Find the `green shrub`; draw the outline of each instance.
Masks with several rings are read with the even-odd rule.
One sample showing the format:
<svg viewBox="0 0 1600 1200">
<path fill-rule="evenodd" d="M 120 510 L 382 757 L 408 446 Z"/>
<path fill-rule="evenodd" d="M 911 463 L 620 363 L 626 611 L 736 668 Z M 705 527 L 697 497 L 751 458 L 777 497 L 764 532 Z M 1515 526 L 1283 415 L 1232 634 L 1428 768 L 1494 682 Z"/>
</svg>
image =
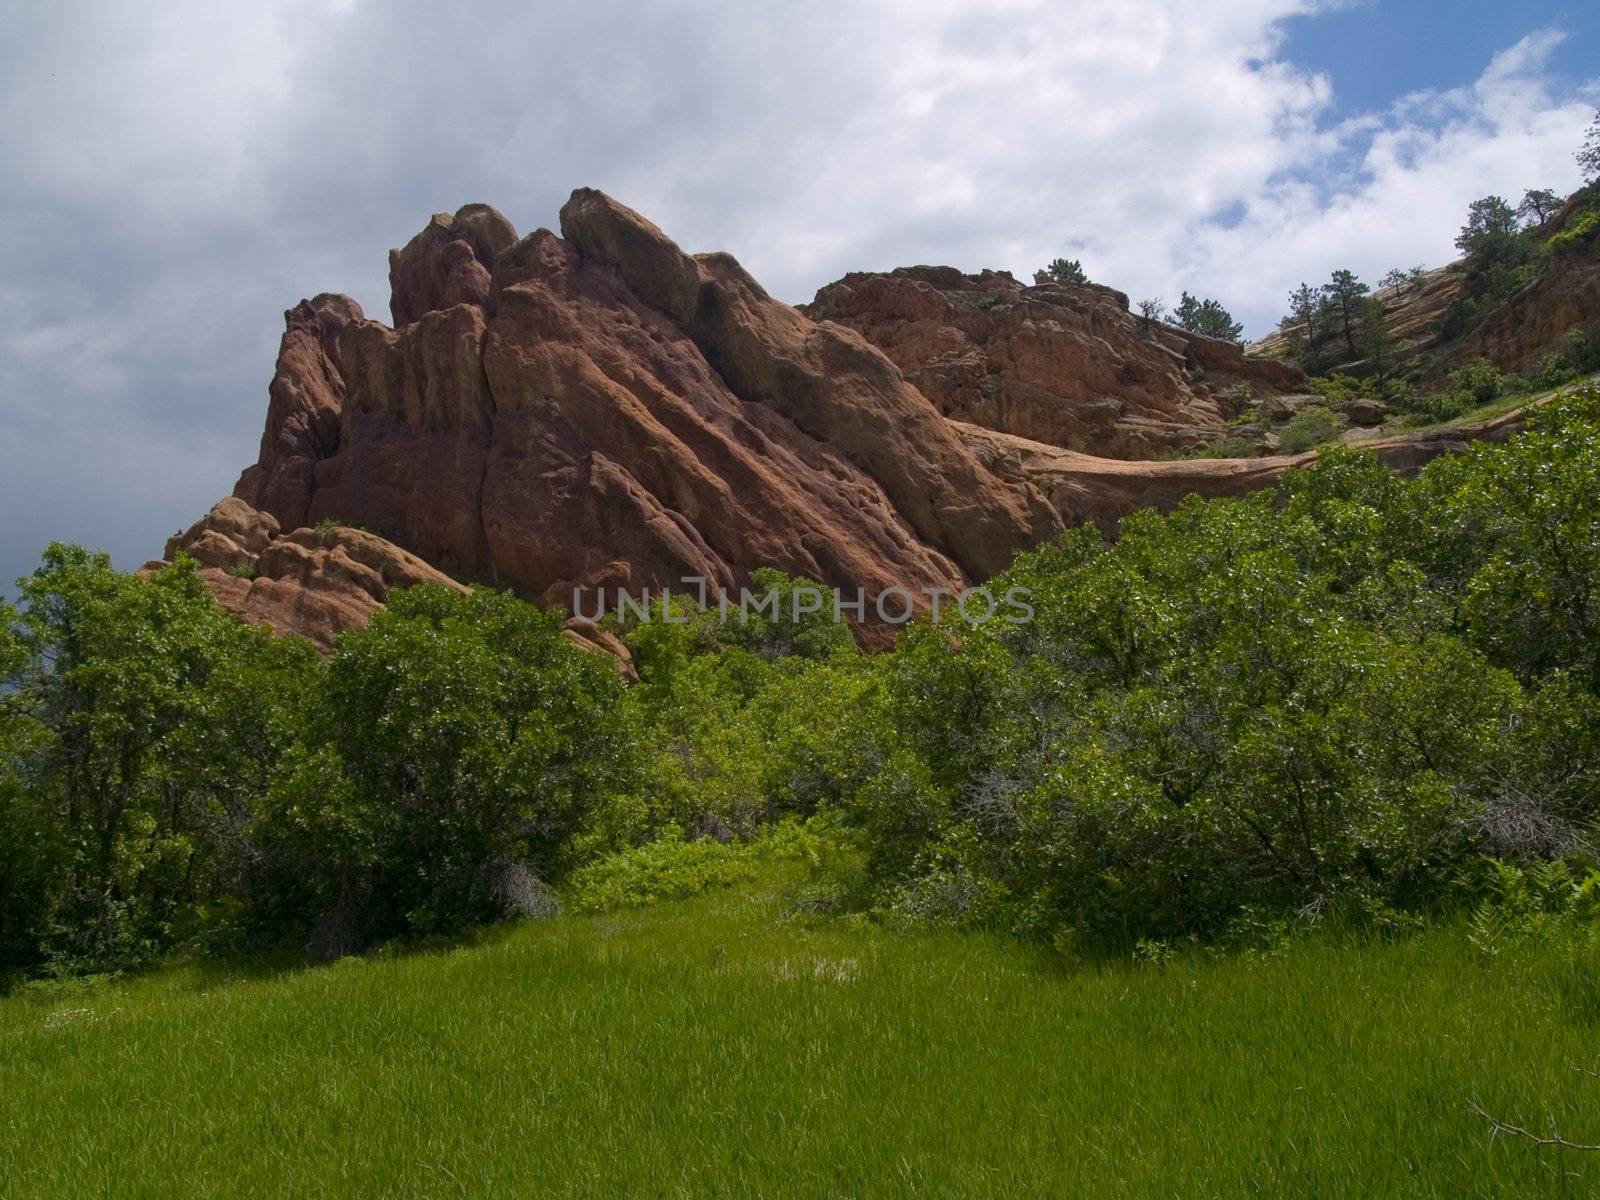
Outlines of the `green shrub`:
<svg viewBox="0 0 1600 1200">
<path fill-rule="evenodd" d="M 1417 411 L 1435 421 L 1453 420 L 1475 408 L 1491 402 L 1510 391 L 1511 383 L 1489 359 L 1478 358 L 1451 372 L 1439 392 L 1419 396 L 1414 406 Z"/>
<path fill-rule="evenodd" d="M 1259 451 L 1261 444 L 1257 436 L 1249 433 L 1236 433 L 1219 438 L 1209 443 L 1199 451 L 1199 456 L 1209 458 L 1238 458 L 1251 457 Z"/>
<path fill-rule="evenodd" d="M 259 574 L 259 570 L 256 564 L 250 561 L 242 561 L 230 565 L 226 570 L 227 574 L 233 577 L 248 580 L 255 580 Z"/>
<path fill-rule="evenodd" d="M 1279 436 L 1279 447 L 1286 454 L 1297 454 L 1334 440 L 1341 434 L 1343 427 L 1335 413 L 1322 405 L 1312 405 L 1298 412 L 1287 424 Z"/>
<path fill-rule="evenodd" d="M 1600 210 L 1586 210 L 1575 214 L 1569 219 L 1563 229 L 1546 240 L 1545 246 L 1551 253 L 1559 255 L 1573 255 L 1581 252 L 1600 235 Z"/>
<path fill-rule="evenodd" d="M 358 945 L 395 936 L 449 931 L 498 915 L 496 879 L 512 867 L 546 880 L 564 868 L 567 851 L 604 795 L 628 790 L 634 780 L 636 739 L 622 702 L 622 682 L 610 657 L 576 650 L 562 633 L 560 617 L 499 592 L 477 591 L 463 595 L 439 586 L 421 585 L 395 592 L 365 628 L 341 636 L 313 711 L 309 736 L 271 793 L 259 827 L 263 855 L 273 866 L 283 900 L 306 921 L 337 915 Z"/>
<path fill-rule="evenodd" d="M 1578 374 L 1589 374 L 1600 370 L 1600 336 L 1581 328 L 1572 328 L 1566 333 L 1563 355 L 1572 370 Z"/>
<path fill-rule="evenodd" d="M 1371 381 L 1339 372 L 1335 372 L 1324 378 L 1309 379 L 1309 389 L 1323 398 L 1331 408 L 1352 400 L 1364 398 L 1378 398 L 1377 390 Z"/>
<path fill-rule="evenodd" d="M 1394 477 L 1368 455 L 1339 446 L 1285 481 L 1284 496 L 1188 502 L 1169 515 L 1134 514 L 1110 548 L 1089 530 L 1022 557 L 990 586 L 1029 586 L 1037 616 L 1028 626 L 910 630 L 884 665 L 887 697 L 871 776 L 843 802 L 868 847 L 877 908 L 897 921 L 1002 927 L 1083 949 L 1232 936 L 1231 930 L 1321 916 L 1392 930 L 1483 893 L 1482 855 L 1528 865 L 1569 855 L 1600 812 L 1600 464 L 1600 393 L 1552 401 L 1517 440 L 1435 460 L 1414 483 Z"/>
<path fill-rule="evenodd" d="M 1451 372 L 1447 379 L 1446 390 L 1461 393 L 1474 405 L 1488 404 L 1500 396 L 1505 388 L 1506 382 L 1500 371 L 1491 360 L 1480 357 Z"/>
<path fill-rule="evenodd" d="M 623 909 L 665 900 L 679 900 L 743 884 L 773 873 L 774 866 L 797 864 L 804 874 L 840 876 L 849 851 L 837 825 L 827 820 L 800 822 L 790 819 L 768 828 L 754 841 L 719 841 L 707 836 L 686 841 L 680 830 L 668 828 L 658 840 L 613 852 L 573 872 L 566 889 L 573 910 L 587 912 Z"/>
<path fill-rule="evenodd" d="M 669 829 L 657 840 L 614 853 L 574 872 L 567 889 L 568 904 L 576 911 L 596 911 L 632 907 L 662 900 L 684 899 L 748 881 L 756 875 L 757 864 L 749 846 L 742 843 L 722 843 L 708 837 L 688 841 Z"/>
</svg>

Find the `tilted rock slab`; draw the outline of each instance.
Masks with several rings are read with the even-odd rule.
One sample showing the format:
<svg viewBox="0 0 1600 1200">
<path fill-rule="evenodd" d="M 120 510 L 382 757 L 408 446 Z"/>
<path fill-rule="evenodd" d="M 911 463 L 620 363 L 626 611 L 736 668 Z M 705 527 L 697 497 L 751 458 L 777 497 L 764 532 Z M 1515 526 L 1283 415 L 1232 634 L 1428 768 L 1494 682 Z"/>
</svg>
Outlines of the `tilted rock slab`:
<svg viewBox="0 0 1600 1200">
<path fill-rule="evenodd" d="M 1307 379 L 1297 366 L 1246 354 L 1240 346 L 1130 315 L 1125 294 L 1094 283 L 1025 286 L 1003 271 L 966 275 L 950 267 L 910 267 L 883 273 L 853 273 L 820 289 L 805 311 L 815 319 L 840 322 L 859 332 L 889 357 L 946 416 L 1040 442 L 1107 457 L 1148 460 L 1167 450 L 1196 448 L 1224 434 L 1227 420 L 1242 411 L 1249 398 L 1303 390 Z"/>
<path fill-rule="evenodd" d="M 772 566 L 872 596 L 889 587 L 957 587 L 1005 568 L 1015 551 L 1055 533 L 1060 522 L 1037 490 L 990 474 L 930 402 L 883 356 L 846 328 L 817 323 L 770 297 L 727 254 L 688 256 L 646 220 L 596 191 L 579 190 L 561 212 L 562 237 L 544 229 L 517 240 L 503 217 L 479 204 L 439 217 L 390 260 L 395 328 L 370 320 L 346 297 L 320 296 L 288 311 L 259 462 L 243 473 L 234 495 L 291 527 L 327 520 L 358 521 L 455 576 L 509 585 L 544 604 L 569 604 L 574 592 L 679 589 L 686 575 L 735 592 L 758 566 Z"/>
<path fill-rule="evenodd" d="M 961 589 L 1005 569 L 1015 553 L 1086 520 L 1113 532 L 1119 517 L 1145 504 L 1168 509 L 1190 494 L 1231 495 L 1272 484 L 1301 458 L 1154 462 L 1096 457 L 1067 447 L 1105 432 L 1119 453 L 1143 453 L 1220 420 L 1219 396 L 1196 378 L 1273 391 L 1299 385 L 1297 369 L 1246 357 L 1235 345 L 1138 324 L 1110 288 L 1025 288 L 1001 276 L 965 277 L 942 268 L 849 277 L 810 308 L 847 318 L 900 306 L 904 319 L 868 322 L 882 350 L 857 331 L 774 300 L 727 254 L 688 255 L 642 217 L 598 192 L 580 188 L 561 211 L 561 235 L 542 229 L 521 238 L 498 212 L 479 203 L 439 216 L 390 259 L 392 326 L 368 318 L 351 298 L 323 294 L 288 310 L 258 462 L 244 471 L 232 496 L 167 548 L 194 556 L 223 604 L 243 617 L 330 646 L 339 629 L 364 624 L 391 588 L 425 580 L 454 588 L 485 581 L 550 606 L 614 604 L 616 593 L 683 591 L 686 575 L 733 593 L 766 565 L 868 598 L 863 644 L 884 645 L 893 631 L 873 624 L 875 598 L 887 589 Z M 1001 398 L 991 410 L 934 381 L 975 353 Z M 1407 469 L 1473 435 L 1456 431 L 1374 448 Z M 984 321 L 950 320 L 950 306 L 970 291 L 1004 295 Z M 628 660 L 616 639 L 569 621 L 569 636 Z M 916 369 L 920 390 L 895 361 Z"/>
</svg>

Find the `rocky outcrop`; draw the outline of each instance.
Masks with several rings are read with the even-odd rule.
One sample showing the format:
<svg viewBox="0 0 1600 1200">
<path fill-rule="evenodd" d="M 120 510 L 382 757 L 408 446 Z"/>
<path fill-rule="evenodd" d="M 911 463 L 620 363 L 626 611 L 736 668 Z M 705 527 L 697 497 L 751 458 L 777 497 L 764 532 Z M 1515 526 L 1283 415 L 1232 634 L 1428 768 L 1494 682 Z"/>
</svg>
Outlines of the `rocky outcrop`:
<svg viewBox="0 0 1600 1200">
<path fill-rule="evenodd" d="M 1216 438 L 1250 398 L 1302 389 L 1305 376 L 1293 365 L 1246 355 L 1239 346 L 1129 315 L 1126 295 L 1095 283 L 1025 286 L 1003 271 L 967 275 L 948 267 L 912 267 L 884 273 L 853 273 L 821 289 L 805 311 L 812 317 L 853 328 L 889 357 L 944 415 L 1051 445 L 1118 458 L 1152 458 L 1164 451 L 1194 449 Z"/>
<path fill-rule="evenodd" d="M 1526 374 L 1536 370 L 1546 355 L 1565 352 L 1569 333 L 1580 332 L 1600 341 L 1600 237 L 1593 236 L 1562 253 L 1551 254 L 1547 264 L 1533 281 L 1489 310 L 1479 324 L 1445 355 L 1434 374 L 1438 376 L 1475 358 L 1488 358 L 1504 372 Z"/>
<path fill-rule="evenodd" d="M 391 261 L 397 329 L 369 320 L 350 302 L 323 296 L 290 312 L 260 461 L 242 475 L 235 495 L 292 525 L 329 520 L 357 521 L 455 575 L 503 583 L 547 604 L 569 604 L 574 592 L 660 590 L 693 575 L 734 590 L 759 566 L 774 566 L 852 590 L 954 586 L 1002 569 L 1016 550 L 1054 532 L 1056 516 L 1034 490 L 994 477 L 895 366 L 849 330 L 816 323 L 770 297 L 728 255 L 686 255 L 650 223 L 598 192 L 582 190 L 562 211 L 562 237 L 544 229 L 512 242 L 509 224 L 482 205 L 435 219 Z"/>
<path fill-rule="evenodd" d="M 367 531 L 348 527 L 301 528 L 285 533 L 276 518 L 232 497 L 222 500 L 188 530 L 168 540 L 163 560 L 145 565 L 155 571 L 185 553 L 199 564 L 201 575 L 222 606 L 250 623 L 267 626 L 280 633 L 304 636 L 326 652 L 339 632 L 364 626 L 392 589 L 425 582 L 464 592 L 465 587 L 416 556 Z"/>
<path fill-rule="evenodd" d="M 1600 237 L 1574 227 L 1600 204 L 1600 185 L 1592 185 L 1574 194 L 1557 214 L 1523 236 L 1532 239 L 1531 279 L 1523 287 L 1490 305 L 1476 326 L 1452 344 L 1440 331 L 1453 304 L 1468 297 L 1468 272 L 1464 262 L 1452 263 L 1375 293 L 1383 302 L 1398 368 L 1416 378 L 1426 391 L 1439 387 L 1451 370 L 1477 358 L 1487 358 L 1506 374 L 1527 374 L 1536 370 L 1547 355 L 1566 352 L 1568 335 L 1575 330 L 1600 339 Z M 1325 336 L 1318 346 L 1326 371 L 1366 374 L 1368 365 L 1336 336 Z M 1299 326 L 1286 326 L 1251 346 L 1257 355 L 1287 358 L 1305 331 Z"/>
<path fill-rule="evenodd" d="M 1449 307 L 1463 295 L 1463 275 L 1457 264 L 1426 271 L 1419 276 L 1373 293 L 1383 303 L 1398 367 L 1404 368 L 1439 348 L 1444 341 L 1439 329 Z M 1327 333 L 1317 346 L 1326 363 L 1327 371 L 1361 375 L 1367 369 L 1360 353 L 1351 353 L 1339 335 Z M 1291 356 L 1296 340 L 1304 337 L 1303 325 L 1287 325 L 1249 346 L 1250 355 L 1284 360 Z"/>
<path fill-rule="evenodd" d="M 144 572 L 158 571 L 184 555 L 196 561 L 202 578 L 222 606 L 246 622 L 307 638 L 323 653 L 330 652 L 340 631 L 363 627 L 394 589 L 427 582 L 465 594 L 466 586 L 372 532 L 348 526 L 326 526 L 282 532 L 276 519 L 231 496 L 218 502 L 198 523 L 168 540 L 163 559 L 146 563 Z M 632 674 L 632 658 L 625 644 L 610 632 L 570 619 L 563 632 L 579 648 L 610 653 L 625 674 Z"/>
<path fill-rule="evenodd" d="M 1304 457 L 1148 462 L 1133 457 L 1212 438 L 1229 412 L 1276 399 L 1292 412 L 1302 378 L 1295 368 L 1246 356 L 1238 347 L 1130 318 L 1122 295 L 1096 285 L 1026 287 L 1003 275 L 964 276 L 941 267 L 846 277 L 805 312 L 774 300 L 727 254 L 687 255 L 648 221 L 600 193 L 581 188 L 561 211 L 560 229 L 521 236 L 484 204 L 437 216 L 391 260 L 393 326 L 369 319 L 351 299 L 324 294 L 288 310 L 258 462 L 243 472 L 233 496 L 167 548 L 192 555 L 223 604 L 243 617 L 330 647 L 337 630 L 363 624 L 392 588 L 425 580 L 460 589 L 462 579 L 508 586 L 538 603 L 590 611 L 619 592 L 682 590 L 686 575 L 734 591 L 765 565 L 808 577 L 871 600 L 892 586 L 918 593 L 978 582 L 1008 566 L 1015 552 L 1086 520 L 1108 529 L 1138 506 L 1171 507 L 1188 494 L 1231 495 L 1270 485 Z M 1473 435 L 1457 430 L 1424 446 L 1419 434 L 1376 449 L 1406 468 Z M 569 620 L 569 637 L 628 661 L 615 639 Z M 868 624 L 859 630 L 865 645 L 883 645 L 891 631 Z"/>
<path fill-rule="evenodd" d="M 1108 536 L 1113 536 L 1122 517 L 1145 506 L 1168 512 L 1189 496 L 1237 496 L 1276 486 L 1287 470 L 1314 462 L 1320 451 L 1248 458 L 1203 458 L 1148 462 L 1106 459 L 1028 440 L 969 424 L 956 423 L 957 431 L 994 474 L 1040 488 L 1065 526 L 1094 523 Z M 1398 473 L 1411 475 L 1441 454 L 1462 452 L 1476 440 L 1503 440 L 1525 427 L 1524 413 L 1513 411 L 1481 422 L 1438 427 L 1396 435 L 1364 439 L 1358 444 Z"/>
</svg>

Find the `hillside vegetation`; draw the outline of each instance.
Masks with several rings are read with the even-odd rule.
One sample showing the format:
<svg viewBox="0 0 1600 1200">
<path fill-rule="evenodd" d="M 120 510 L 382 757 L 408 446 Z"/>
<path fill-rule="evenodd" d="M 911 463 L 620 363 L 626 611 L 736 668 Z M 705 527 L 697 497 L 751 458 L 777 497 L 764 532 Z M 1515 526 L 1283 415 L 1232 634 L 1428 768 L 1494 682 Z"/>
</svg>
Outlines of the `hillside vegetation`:
<svg viewBox="0 0 1600 1200">
<path fill-rule="evenodd" d="M 304 643 L 240 626 L 216 607 L 191 567 L 129 577 L 75 547 L 51 547 L 0 640 L 8 689 L 0 706 L 0 961 L 14 975 L 128 968 L 168 953 L 291 947 L 319 958 L 551 909 L 550 887 L 607 862 L 704 840 L 738 846 L 784 818 L 831 820 L 864 866 L 818 903 L 897 924 L 1001 930 L 1088 960 L 1195 942 L 1247 945 L 1317 921 L 1401 931 L 1479 904 L 1499 870 L 1553 869 L 1580 895 L 1594 866 L 1588 837 L 1600 803 L 1600 394 L 1588 390 L 1544 406 L 1527 434 L 1432 463 L 1416 481 L 1399 479 L 1356 450 L 1329 454 L 1273 492 L 1131 516 L 1112 546 L 1087 526 L 1019 559 L 989 589 L 1030 591 L 1033 619 L 967 622 L 956 608 L 908 628 L 891 654 L 862 655 L 829 610 L 802 614 L 792 579 L 759 572 L 778 614 L 679 610 L 628 628 L 640 681 L 626 684 L 608 656 L 574 650 L 554 616 L 503 593 L 411 587 L 322 660 Z"/>
</svg>

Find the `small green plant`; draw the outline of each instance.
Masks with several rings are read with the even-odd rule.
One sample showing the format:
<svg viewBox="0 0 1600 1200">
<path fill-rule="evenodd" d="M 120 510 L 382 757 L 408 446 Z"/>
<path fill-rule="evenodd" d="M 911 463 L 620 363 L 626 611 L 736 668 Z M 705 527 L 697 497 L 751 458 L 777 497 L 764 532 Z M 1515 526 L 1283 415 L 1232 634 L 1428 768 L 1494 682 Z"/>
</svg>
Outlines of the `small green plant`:
<svg viewBox="0 0 1600 1200">
<path fill-rule="evenodd" d="M 1492 402 L 1508 392 L 1508 381 L 1491 361 L 1485 358 L 1478 358 L 1451 372 L 1443 389 L 1433 394 L 1420 397 L 1416 408 L 1424 415 L 1435 420 L 1452 420 L 1475 408 Z"/>
<path fill-rule="evenodd" d="M 1450 373 L 1447 384 L 1447 390 L 1463 393 L 1474 405 L 1486 404 L 1498 398 L 1505 389 L 1505 379 L 1495 364 L 1486 358 L 1478 358 Z"/>
<path fill-rule="evenodd" d="M 575 871 L 567 893 L 573 911 L 602 911 L 634 907 L 657 901 L 684 899 L 749 881 L 755 876 L 755 863 L 749 846 L 742 843 L 723 843 L 710 838 L 691 840 L 670 836 L 622 850 Z"/>
<path fill-rule="evenodd" d="M 1550 352 L 1543 356 L 1537 369 L 1531 373 L 1526 382 L 1529 389 L 1547 390 L 1556 388 L 1600 369 L 1600 339 L 1579 328 L 1572 328 L 1566 335 L 1564 348 Z"/>
<path fill-rule="evenodd" d="M 242 561 L 231 565 L 226 568 L 227 574 L 233 577 L 246 580 L 255 580 L 259 574 L 259 569 L 254 561 Z"/>
<path fill-rule="evenodd" d="M 573 872 L 566 892 L 573 911 L 614 911 L 666 900 L 682 900 L 748 883 L 767 874 L 778 864 L 799 863 L 811 874 L 839 875 L 843 847 L 835 824 L 820 818 L 807 822 L 785 821 L 773 826 L 753 841 L 719 841 L 707 836 L 688 841 L 675 830 L 656 840 L 617 851 Z"/>
<path fill-rule="evenodd" d="M 1314 405 L 1306 408 L 1292 418 L 1279 436 L 1279 446 L 1282 451 L 1289 454 L 1298 454 L 1333 440 L 1339 436 L 1343 427 L 1336 414 L 1328 408 L 1320 405 Z"/>
<path fill-rule="evenodd" d="M 1042 284 L 1052 282 L 1074 284 L 1087 283 L 1087 277 L 1079 259 L 1057 258 L 1035 274 L 1036 281 Z"/>
<path fill-rule="evenodd" d="M 1325 378 L 1310 379 L 1309 388 L 1322 397 L 1329 406 L 1338 406 L 1353 400 L 1365 398 L 1378 398 L 1376 390 L 1370 382 L 1341 372 L 1334 372 Z"/>
<path fill-rule="evenodd" d="M 1548 238 L 1544 246 L 1553 254 L 1571 255 L 1579 252 L 1600 235 L 1600 210 L 1587 210 L 1576 214 L 1568 221 L 1565 228 Z"/>
<path fill-rule="evenodd" d="M 316 532 L 323 533 L 333 532 L 342 529 L 348 529 L 366 532 L 371 532 L 370 528 L 364 524 L 356 521 L 338 518 L 325 518 L 315 523 L 313 528 Z"/>
</svg>

